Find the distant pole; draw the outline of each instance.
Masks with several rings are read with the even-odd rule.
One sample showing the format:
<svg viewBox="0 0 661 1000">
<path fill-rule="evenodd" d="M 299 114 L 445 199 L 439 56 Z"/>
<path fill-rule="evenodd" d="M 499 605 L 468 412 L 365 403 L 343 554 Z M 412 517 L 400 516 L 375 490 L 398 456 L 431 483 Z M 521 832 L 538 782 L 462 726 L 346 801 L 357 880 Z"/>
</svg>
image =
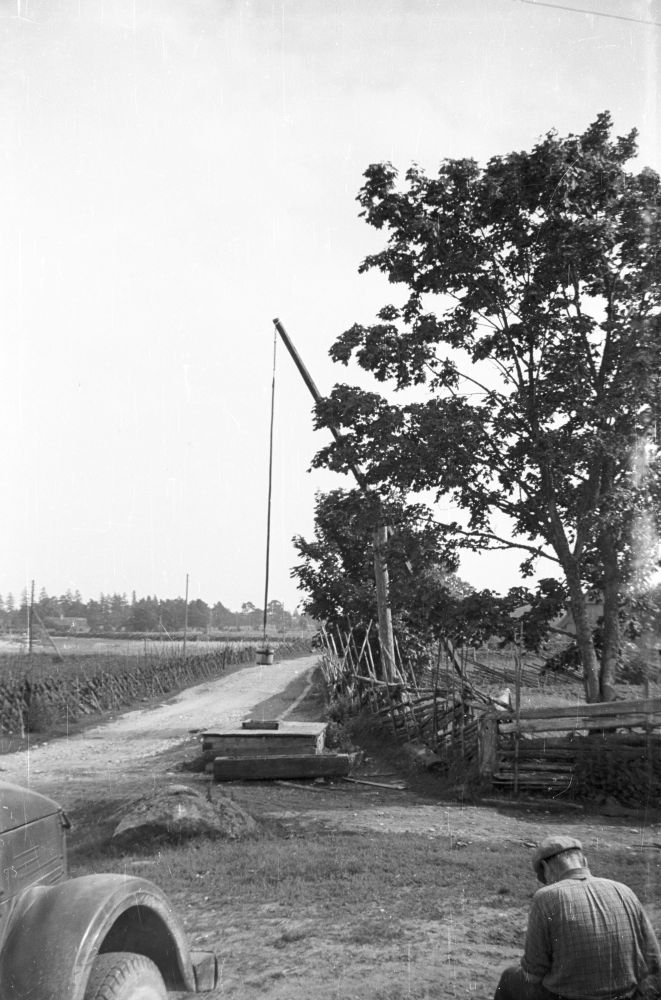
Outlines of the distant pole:
<svg viewBox="0 0 661 1000">
<path fill-rule="evenodd" d="M 275 392 L 276 358 L 277 337 L 274 330 L 272 383 L 271 388 L 271 402 L 269 444 L 268 480 L 267 503 L 266 547 L 265 568 L 264 603 L 263 612 L 263 649 L 267 649 L 267 615 L 270 562 L 271 522 L 272 491 L 273 452 L 274 430 Z"/>
<path fill-rule="evenodd" d="M 185 595 L 185 608 L 184 627 L 183 650 L 183 657 L 186 658 L 187 652 L 187 642 L 188 620 L 188 608 L 189 586 L 189 573 L 186 574 Z"/>
<path fill-rule="evenodd" d="M 28 627 L 28 653 L 31 654 L 33 647 L 33 626 L 34 604 L 35 583 L 32 579 L 31 584 L 30 601 L 28 611 L 28 619 L 27 623 Z"/>
</svg>

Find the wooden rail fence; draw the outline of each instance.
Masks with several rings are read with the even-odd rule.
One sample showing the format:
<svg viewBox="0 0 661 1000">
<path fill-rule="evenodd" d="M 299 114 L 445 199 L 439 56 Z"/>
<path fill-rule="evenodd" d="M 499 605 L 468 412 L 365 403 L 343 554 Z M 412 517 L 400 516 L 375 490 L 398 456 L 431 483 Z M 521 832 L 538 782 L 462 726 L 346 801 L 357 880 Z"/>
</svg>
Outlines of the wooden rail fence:
<svg viewBox="0 0 661 1000">
<path fill-rule="evenodd" d="M 544 791 L 576 797 L 614 797 L 625 803 L 636 803 L 658 797 L 661 790 L 661 698 L 531 709 L 507 710 L 485 713 L 480 722 L 483 731 L 479 769 L 483 777 L 491 777 L 494 786 L 516 794 L 520 791 Z"/>
<path fill-rule="evenodd" d="M 639 802 L 661 796 L 661 698 L 533 708 L 520 708 L 520 686 L 541 686 L 544 682 L 543 661 L 533 657 L 524 664 L 517 648 L 508 665 L 503 656 L 494 656 L 495 664 L 489 663 L 489 652 L 458 649 L 448 642 L 439 647 L 437 662 L 416 677 L 398 662 L 394 680 L 387 683 L 378 677 L 369 648 L 369 627 L 361 643 L 354 642 L 352 635 L 327 639 L 322 666 L 328 690 L 358 706 L 366 707 L 390 728 L 397 741 L 424 743 L 439 770 L 457 767 L 509 793 L 541 792 L 570 797 L 615 797 L 621 802 Z M 515 698 L 488 695 L 477 684 L 513 682 Z"/>
</svg>

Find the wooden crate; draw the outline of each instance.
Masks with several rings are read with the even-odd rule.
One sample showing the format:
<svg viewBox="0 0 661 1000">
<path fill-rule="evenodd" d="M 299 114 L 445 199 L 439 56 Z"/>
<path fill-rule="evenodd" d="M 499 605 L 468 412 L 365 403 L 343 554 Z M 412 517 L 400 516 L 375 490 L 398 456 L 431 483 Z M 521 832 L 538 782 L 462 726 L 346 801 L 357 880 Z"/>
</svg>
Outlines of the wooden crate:
<svg viewBox="0 0 661 1000">
<path fill-rule="evenodd" d="M 216 781 L 293 779 L 323 777 L 339 777 L 348 775 L 350 767 L 350 758 L 348 754 L 321 753 L 317 754 L 296 754 L 292 755 L 270 754 L 266 756 L 219 756 L 213 760 L 213 774 Z"/>
<path fill-rule="evenodd" d="M 214 751 L 219 757 L 257 757 L 271 754 L 284 755 L 300 755 L 321 754 L 324 748 L 327 723 L 308 723 L 280 722 L 277 730 L 270 728 L 262 730 L 252 728 L 236 728 L 220 733 L 209 732 L 202 735 L 202 752 Z"/>
</svg>

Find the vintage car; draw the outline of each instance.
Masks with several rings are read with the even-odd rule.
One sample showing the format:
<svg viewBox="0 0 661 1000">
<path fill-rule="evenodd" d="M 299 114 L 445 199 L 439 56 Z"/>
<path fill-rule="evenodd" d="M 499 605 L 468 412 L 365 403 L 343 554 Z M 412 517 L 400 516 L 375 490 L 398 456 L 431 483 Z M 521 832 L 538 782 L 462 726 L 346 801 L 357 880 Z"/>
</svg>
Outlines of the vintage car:
<svg viewBox="0 0 661 1000">
<path fill-rule="evenodd" d="M 214 953 L 190 951 L 181 923 L 164 894 L 153 882 L 137 877 L 113 874 L 101 874 L 67 878 L 66 831 L 70 825 L 61 807 L 45 796 L 15 785 L 0 781 L 0 999 L 5 1000 L 163 1000 L 169 990 L 194 993 L 213 990 L 217 983 L 217 963 Z"/>
</svg>

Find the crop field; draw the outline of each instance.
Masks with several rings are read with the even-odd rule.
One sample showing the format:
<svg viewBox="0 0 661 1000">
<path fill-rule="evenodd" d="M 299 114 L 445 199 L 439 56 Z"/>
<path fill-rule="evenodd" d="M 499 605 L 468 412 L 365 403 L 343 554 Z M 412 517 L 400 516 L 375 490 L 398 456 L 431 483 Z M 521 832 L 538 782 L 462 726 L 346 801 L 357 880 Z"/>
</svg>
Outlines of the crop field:
<svg viewBox="0 0 661 1000">
<path fill-rule="evenodd" d="M 181 638 L 133 637 L 129 638 L 99 637 L 84 635 L 53 636 L 53 645 L 42 640 L 34 645 L 34 656 L 43 655 L 50 658 L 56 655 L 56 649 L 64 658 L 85 655 L 136 656 L 147 657 L 179 655 L 183 653 L 184 644 Z M 247 644 L 254 650 L 262 637 L 258 632 L 250 633 L 233 632 L 219 637 L 208 638 L 192 635 L 187 638 L 187 650 L 192 654 L 216 652 L 218 648 L 232 644 L 238 646 Z M 11 654 L 18 656 L 27 652 L 27 642 L 25 636 L 0 638 L 0 659 L 5 655 Z M 287 635 L 269 640 L 272 646 L 284 643 L 296 643 L 299 639 L 307 643 L 310 637 L 305 633 L 301 635 Z"/>
</svg>

